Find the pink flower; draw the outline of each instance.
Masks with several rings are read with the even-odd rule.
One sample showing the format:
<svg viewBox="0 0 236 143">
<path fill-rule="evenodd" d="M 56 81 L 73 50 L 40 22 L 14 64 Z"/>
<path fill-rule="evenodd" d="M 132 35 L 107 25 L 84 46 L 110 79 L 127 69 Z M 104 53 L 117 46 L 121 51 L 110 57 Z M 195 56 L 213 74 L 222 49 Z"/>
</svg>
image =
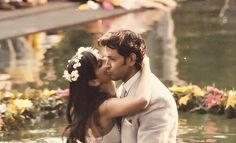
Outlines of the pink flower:
<svg viewBox="0 0 236 143">
<path fill-rule="evenodd" d="M 61 97 L 62 100 L 66 102 L 68 100 L 69 94 L 69 89 L 61 90 L 63 89 L 59 89 L 56 91 L 56 95 L 60 97 Z"/>
<path fill-rule="evenodd" d="M 206 94 L 207 98 L 205 99 L 205 103 L 208 107 L 209 108 L 213 107 L 214 106 L 219 105 L 224 94 L 223 91 L 220 90 L 216 88 L 212 87 L 207 87 L 207 92 Z"/>
<path fill-rule="evenodd" d="M 208 85 L 207 90 L 208 93 L 219 94 L 223 95 L 224 94 L 223 91 L 219 90 L 220 89 L 213 87 L 209 86 Z"/>
<path fill-rule="evenodd" d="M 65 97 L 69 96 L 69 89 L 61 90 L 63 89 L 59 89 L 56 91 L 56 95 L 61 97 Z"/>
</svg>

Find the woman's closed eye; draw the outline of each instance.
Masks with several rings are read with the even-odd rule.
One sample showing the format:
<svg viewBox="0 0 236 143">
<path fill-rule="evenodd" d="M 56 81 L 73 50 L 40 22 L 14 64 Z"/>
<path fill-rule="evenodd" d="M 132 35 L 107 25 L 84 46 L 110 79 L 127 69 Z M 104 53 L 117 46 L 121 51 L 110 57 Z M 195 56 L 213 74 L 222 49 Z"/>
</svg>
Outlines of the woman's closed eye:
<svg viewBox="0 0 236 143">
<path fill-rule="evenodd" d="M 103 63 L 102 59 L 99 59 L 97 65 L 98 68 L 102 67 Z"/>
<path fill-rule="evenodd" d="M 108 60 L 106 59 L 108 58 L 102 58 L 98 60 L 97 68 L 98 67 L 99 68 L 103 66 L 104 65 L 106 65 Z"/>
</svg>

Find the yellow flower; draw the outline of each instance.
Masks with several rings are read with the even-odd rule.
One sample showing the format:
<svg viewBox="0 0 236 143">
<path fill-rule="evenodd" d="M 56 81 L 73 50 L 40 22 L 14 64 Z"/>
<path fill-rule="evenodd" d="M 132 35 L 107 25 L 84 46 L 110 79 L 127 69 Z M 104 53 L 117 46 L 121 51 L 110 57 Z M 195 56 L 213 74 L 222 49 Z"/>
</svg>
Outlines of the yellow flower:
<svg viewBox="0 0 236 143">
<path fill-rule="evenodd" d="M 192 92 L 194 96 L 204 96 L 204 92 L 203 91 L 199 86 L 193 85 L 192 88 Z"/>
<path fill-rule="evenodd" d="M 11 103 L 10 103 L 8 104 L 7 105 L 7 109 L 11 114 L 15 114 L 16 115 L 18 113 L 15 105 Z"/>
<path fill-rule="evenodd" d="M 180 94 L 185 95 L 190 93 L 191 92 L 191 88 L 188 87 L 190 86 L 183 86 L 179 87 L 177 86 L 173 86 L 169 88 L 170 90 L 171 91 L 177 94 Z"/>
<path fill-rule="evenodd" d="M 50 96 L 56 94 L 56 92 L 57 91 L 53 90 L 44 89 L 43 91 L 43 95 L 46 96 Z"/>
<path fill-rule="evenodd" d="M 229 106 L 233 107 L 236 107 L 236 91 L 234 91 L 230 90 L 228 93 L 228 98 L 226 104 L 226 110 Z"/>
<path fill-rule="evenodd" d="M 191 97 L 191 94 L 189 94 L 185 96 L 180 98 L 179 101 L 179 105 L 187 105 L 187 104 Z"/>
<path fill-rule="evenodd" d="M 31 108 L 33 105 L 31 101 L 27 99 L 18 99 L 14 100 L 14 106 L 15 104 L 18 109 L 25 108 Z"/>
<path fill-rule="evenodd" d="M 0 115 L 1 117 L 1 113 L 5 113 L 7 109 L 6 104 L 4 103 L 0 103 Z"/>
<path fill-rule="evenodd" d="M 13 93 L 9 92 L 6 92 L 2 95 L 6 98 L 15 99 L 16 97 Z"/>
<path fill-rule="evenodd" d="M 0 101 L 2 101 L 4 97 L 2 92 L 0 92 Z"/>
<path fill-rule="evenodd" d="M 21 99 L 17 99 L 12 102 L 14 103 L 9 103 L 7 106 L 9 111 L 14 114 L 22 113 L 24 112 L 26 108 L 31 108 L 33 105 L 31 101 L 26 99 L 25 100 Z"/>
</svg>

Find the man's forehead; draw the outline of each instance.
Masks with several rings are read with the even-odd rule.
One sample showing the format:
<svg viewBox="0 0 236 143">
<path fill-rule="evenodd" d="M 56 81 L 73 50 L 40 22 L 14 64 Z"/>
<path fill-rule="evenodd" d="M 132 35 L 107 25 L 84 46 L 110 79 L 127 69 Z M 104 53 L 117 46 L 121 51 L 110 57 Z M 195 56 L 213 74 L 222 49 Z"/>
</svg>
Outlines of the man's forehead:
<svg viewBox="0 0 236 143">
<path fill-rule="evenodd" d="M 107 56 L 119 56 L 119 53 L 118 55 L 117 49 L 113 49 L 106 47 L 105 50 L 106 48 L 105 53 Z"/>
</svg>

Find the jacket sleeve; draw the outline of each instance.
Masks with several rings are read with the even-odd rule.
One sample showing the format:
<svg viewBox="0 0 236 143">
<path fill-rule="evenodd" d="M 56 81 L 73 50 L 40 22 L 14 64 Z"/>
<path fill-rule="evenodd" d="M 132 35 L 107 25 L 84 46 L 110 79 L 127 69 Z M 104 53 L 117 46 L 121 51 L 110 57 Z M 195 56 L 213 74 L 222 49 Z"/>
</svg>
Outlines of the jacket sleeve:
<svg viewBox="0 0 236 143">
<path fill-rule="evenodd" d="M 178 117 L 177 117 L 175 109 L 171 107 L 166 99 L 159 99 L 151 103 L 147 110 L 140 114 L 139 119 L 138 117 L 139 126 L 137 136 L 137 143 L 176 143 L 176 137 Z"/>
</svg>

